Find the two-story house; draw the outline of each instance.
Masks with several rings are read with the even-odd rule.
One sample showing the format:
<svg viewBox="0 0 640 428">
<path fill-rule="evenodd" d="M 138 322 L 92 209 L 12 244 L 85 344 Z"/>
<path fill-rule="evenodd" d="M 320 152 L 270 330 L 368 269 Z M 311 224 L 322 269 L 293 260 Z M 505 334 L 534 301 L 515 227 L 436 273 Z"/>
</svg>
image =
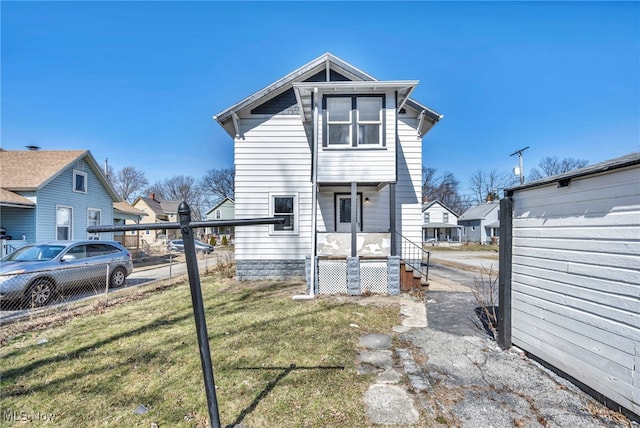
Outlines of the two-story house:
<svg viewBox="0 0 640 428">
<path fill-rule="evenodd" d="M 121 201 L 116 192 L 91 154 L 88 150 L 62 150 L 58 151 L 36 150 L 9 151 L 0 149 L 0 220 L 7 235 L 13 237 L 12 242 L 4 245 L 11 245 L 12 249 L 33 242 L 59 239 L 63 240 L 78 239 L 113 239 L 113 233 L 89 234 L 86 229 L 90 225 L 112 224 L 114 220 L 114 204 Z M 2 252 L 11 252 L 4 248 Z"/>
<path fill-rule="evenodd" d="M 227 196 L 218 203 L 206 213 L 206 220 L 233 220 L 235 217 L 235 201 Z M 206 230 L 207 235 L 215 237 L 217 243 L 220 244 L 225 237 L 228 243 L 233 242 L 234 236 L 234 226 L 223 226 L 215 227 L 211 227 Z"/>
<path fill-rule="evenodd" d="M 327 52 L 213 117 L 234 140 L 235 184 L 235 215 L 237 219 L 271 216 L 284 218 L 284 224 L 237 227 L 235 238 L 236 275 L 239 280 L 306 276 L 310 294 L 325 293 L 398 292 L 401 259 L 407 241 L 420 247 L 422 239 L 421 181 L 422 161 L 422 138 L 442 116 L 409 97 L 417 84 L 417 80 L 379 80 Z"/>
<path fill-rule="evenodd" d="M 178 216 L 177 212 L 180 201 L 170 200 L 165 200 L 159 197 L 154 193 L 150 193 L 149 197 L 137 197 L 133 203 L 133 207 L 141 211 L 145 214 L 139 224 L 152 224 L 173 223 L 178 222 Z M 153 243 L 157 241 L 164 241 L 174 239 L 178 237 L 180 232 L 174 229 L 161 229 L 157 230 L 145 230 L 140 238 L 148 243 Z M 133 222 L 127 222 L 129 225 Z"/>
<path fill-rule="evenodd" d="M 438 200 L 423 203 L 423 241 L 431 243 L 444 242 L 460 242 L 461 235 L 460 230 L 462 227 L 458 225 L 458 215 L 452 210 Z"/>
</svg>

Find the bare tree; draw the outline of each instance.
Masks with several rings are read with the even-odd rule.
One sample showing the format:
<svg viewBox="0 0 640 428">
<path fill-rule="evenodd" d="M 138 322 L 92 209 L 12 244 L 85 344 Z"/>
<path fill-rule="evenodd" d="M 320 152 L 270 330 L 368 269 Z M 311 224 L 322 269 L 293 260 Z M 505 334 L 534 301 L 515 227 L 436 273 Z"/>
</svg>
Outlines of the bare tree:
<svg viewBox="0 0 640 428">
<path fill-rule="evenodd" d="M 529 176 L 529 180 L 535 180 L 555 175 L 564 173 L 587 166 L 589 162 L 587 160 L 574 158 L 564 158 L 560 160 L 556 157 L 545 157 L 538 163 L 538 167 L 531 170 Z"/>
<path fill-rule="evenodd" d="M 464 212 L 468 207 L 468 203 L 464 201 L 459 192 L 459 182 L 451 172 L 445 172 L 442 176 L 438 176 L 436 168 L 429 168 L 423 167 L 422 173 L 423 179 L 422 191 L 423 201 L 430 201 L 438 200 L 451 209 L 459 213 Z"/>
<path fill-rule="evenodd" d="M 139 170 L 132 166 L 125 166 L 116 173 L 115 173 L 109 168 L 110 179 L 119 196 L 123 199 L 131 203 L 136 196 L 148 186 L 148 181 L 143 171 Z"/>
<path fill-rule="evenodd" d="M 234 200 L 234 192 L 235 168 L 225 168 L 223 169 L 216 169 L 208 170 L 205 176 L 201 180 L 200 184 L 206 197 L 212 202 L 221 200 L 227 197 Z"/>
<path fill-rule="evenodd" d="M 514 184 L 514 177 L 507 172 L 495 170 L 488 171 L 490 172 L 478 170 L 471 176 L 471 187 L 474 193 L 475 203 L 482 203 L 491 200 L 500 199 L 500 192 L 504 189 Z"/>
<path fill-rule="evenodd" d="M 165 200 L 184 201 L 190 206 L 193 220 L 202 220 L 205 207 L 202 188 L 198 183 L 196 179 L 190 176 L 178 175 L 153 184 L 147 190 L 148 193 L 154 193 L 156 197 Z"/>
</svg>

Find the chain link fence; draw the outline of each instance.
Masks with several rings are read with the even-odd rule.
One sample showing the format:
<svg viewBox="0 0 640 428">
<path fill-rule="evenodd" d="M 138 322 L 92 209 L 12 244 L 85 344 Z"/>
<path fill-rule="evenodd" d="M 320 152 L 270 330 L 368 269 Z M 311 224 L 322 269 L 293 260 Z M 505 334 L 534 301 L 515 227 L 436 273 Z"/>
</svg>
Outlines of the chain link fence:
<svg viewBox="0 0 640 428">
<path fill-rule="evenodd" d="M 0 325 L 31 318 L 35 315 L 42 316 L 73 311 L 79 307 L 88 304 L 94 307 L 109 305 L 114 299 L 113 291 L 118 291 L 161 280 L 168 286 L 184 279 L 186 275 L 185 257 L 183 252 L 166 252 L 133 260 L 133 272 L 128 271 L 127 267 L 117 263 L 89 262 L 72 266 L 60 266 L 55 269 L 47 268 L 31 270 L 27 273 L 18 268 L 9 273 L 0 273 Z M 201 274 L 219 273 L 226 277 L 233 277 L 235 273 L 233 249 L 227 248 L 208 254 L 197 254 Z"/>
</svg>

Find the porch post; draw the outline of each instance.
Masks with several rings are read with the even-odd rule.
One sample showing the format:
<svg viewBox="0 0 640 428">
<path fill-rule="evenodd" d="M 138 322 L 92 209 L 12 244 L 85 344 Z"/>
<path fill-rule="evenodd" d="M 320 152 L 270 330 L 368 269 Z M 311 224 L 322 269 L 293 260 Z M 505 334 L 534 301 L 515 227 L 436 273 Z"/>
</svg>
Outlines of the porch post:
<svg viewBox="0 0 640 428">
<path fill-rule="evenodd" d="M 358 228 L 357 205 L 357 183 L 352 181 L 351 186 L 351 257 L 357 257 L 357 232 Z"/>
<path fill-rule="evenodd" d="M 398 255 L 396 239 L 396 194 L 395 190 L 396 183 L 389 183 L 389 206 L 390 232 L 391 236 L 390 249 L 390 256 L 396 256 Z"/>
</svg>

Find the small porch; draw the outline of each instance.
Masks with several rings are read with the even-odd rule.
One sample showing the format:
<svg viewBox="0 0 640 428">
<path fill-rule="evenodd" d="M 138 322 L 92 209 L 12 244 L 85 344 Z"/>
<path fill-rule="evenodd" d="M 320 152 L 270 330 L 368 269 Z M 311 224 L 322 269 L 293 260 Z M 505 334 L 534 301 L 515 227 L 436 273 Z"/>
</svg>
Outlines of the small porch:
<svg viewBox="0 0 640 428">
<path fill-rule="evenodd" d="M 461 242 L 461 230 L 464 227 L 453 224 L 447 223 L 428 223 L 423 226 L 423 242 L 429 243 L 448 242 Z"/>
</svg>

